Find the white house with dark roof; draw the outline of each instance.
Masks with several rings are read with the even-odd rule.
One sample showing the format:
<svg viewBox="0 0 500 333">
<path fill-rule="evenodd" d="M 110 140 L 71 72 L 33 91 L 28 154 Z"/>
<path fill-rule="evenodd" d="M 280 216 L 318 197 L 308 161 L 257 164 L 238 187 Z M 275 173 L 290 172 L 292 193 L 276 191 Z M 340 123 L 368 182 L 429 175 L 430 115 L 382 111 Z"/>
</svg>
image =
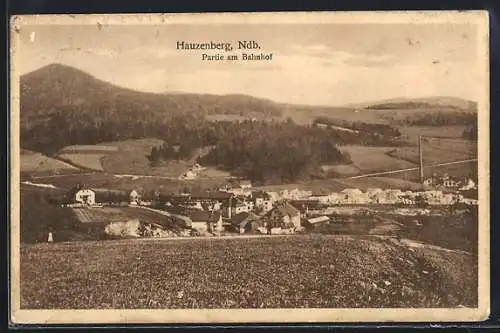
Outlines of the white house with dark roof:
<svg viewBox="0 0 500 333">
<path fill-rule="evenodd" d="M 95 191 L 92 190 L 87 188 L 83 188 L 76 190 L 74 194 L 75 202 L 78 203 L 85 205 L 95 205 L 96 203 L 96 195 Z"/>
</svg>

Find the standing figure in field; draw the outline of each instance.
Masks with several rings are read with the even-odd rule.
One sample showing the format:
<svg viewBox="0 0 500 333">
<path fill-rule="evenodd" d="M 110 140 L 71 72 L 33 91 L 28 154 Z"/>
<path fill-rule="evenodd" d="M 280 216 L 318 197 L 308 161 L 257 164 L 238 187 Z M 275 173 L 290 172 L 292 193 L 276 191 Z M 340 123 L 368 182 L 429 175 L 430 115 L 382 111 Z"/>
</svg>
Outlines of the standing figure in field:
<svg viewBox="0 0 500 333">
<path fill-rule="evenodd" d="M 53 234 L 54 233 L 50 232 L 48 234 L 48 243 L 52 243 L 53 241 Z"/>
</svg>

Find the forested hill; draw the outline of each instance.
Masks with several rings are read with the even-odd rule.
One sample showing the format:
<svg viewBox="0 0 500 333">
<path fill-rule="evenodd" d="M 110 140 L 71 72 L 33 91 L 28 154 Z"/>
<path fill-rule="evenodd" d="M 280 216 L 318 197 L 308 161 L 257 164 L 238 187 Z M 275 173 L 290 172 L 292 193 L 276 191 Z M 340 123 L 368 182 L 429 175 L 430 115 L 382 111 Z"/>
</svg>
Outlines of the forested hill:
<svg viewBox="0 0 500 333">
<path fill-rule="evenodd" d="M 47 153 L 73 143 L 91 143 L 123 138 L 144 137 L 149 135 L 162 124 L 168 122 L 171 117 L 189 115 L 196 118 L 202 118 L 208 115 L 239 115 L 247 117 L 281 116 L 281 108 L 277 103 L 244 95 L 215 95 L 172 93 L 147 93 L 124 88 L 100 80 L 80 70 L 65 65 L 53 64 L 21 76 L 21 143 L 23 147 Z"/>
<path fill-rule="evenodd" d="M 21 87 L 22 117 L 36 117 L 49 115 L 60 110 L 71 112 L 83 111 L 104 118 L 112 116 L 136 116 L 142 119 L 142 114 L 149 111 L 163 116 L 184 114 L 188 112 L 199 116 L 206 115 L 225 114 L 251 116 L 256 115 L 281 116 L 281 107 L 272 101 L 244 95 L 218 95 L 175 93 L 155 93 L 141 92 L 121 87 L 98 79 L 78 69 L 63 65 L 53 64 L 21 76 Z"/>
</svg>

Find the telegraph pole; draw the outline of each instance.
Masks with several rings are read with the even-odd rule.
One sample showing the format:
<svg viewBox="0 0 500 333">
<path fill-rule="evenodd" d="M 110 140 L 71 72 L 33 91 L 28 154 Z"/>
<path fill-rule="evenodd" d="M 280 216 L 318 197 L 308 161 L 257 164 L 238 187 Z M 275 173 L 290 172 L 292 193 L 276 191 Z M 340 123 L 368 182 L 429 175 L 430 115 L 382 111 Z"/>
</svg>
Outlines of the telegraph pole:
<svg viewBox="0 0 500 333">
<path fill-rule="evenodd" d="M 423 167 L 422 148 L 422 136 L 419 136 L 418 139 L 418 143 L 419 161 L 419 167 L 420 179 L 420 183 L 422 183 L 423 185 L 424 179 Z"/>
</svg>

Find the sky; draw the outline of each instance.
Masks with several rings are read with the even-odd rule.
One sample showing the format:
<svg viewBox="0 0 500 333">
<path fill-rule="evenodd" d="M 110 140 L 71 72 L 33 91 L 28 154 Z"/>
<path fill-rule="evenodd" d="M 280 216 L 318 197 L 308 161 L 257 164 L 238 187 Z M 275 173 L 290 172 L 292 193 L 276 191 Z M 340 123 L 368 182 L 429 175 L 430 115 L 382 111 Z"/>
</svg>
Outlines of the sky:
<svg viewBox="0 0 500 333">
<path fill-rule="evenodd" d="M 124 87 L 147 92 L 181 92 L 223 94 L 245 94 L 281 102 L 317 105 L 342 105 L 383 99 L 408 97 L 450 96 L 477 100 L 479 83 L 476 69 L 478 65 L 477 31 L 475 25 L 461 24 L 344 24 L 214 25 L 165 24 L 140 26 L 110 25 L 106 26 L 84 25 L 50 25 L 24 26 L 20 34 L 19 70 L 24 74 L 52 63 L 58 63 L 76 67 L 98 78 Z M 219 51 L 176 50 L 176 42 L 228 42 L 236 46 L 238 40 L 253 40 L 261 44 L 261 49 L 246 52 L 273 54 L 272 61 L 201 61 L 201 53 L 241 54 L 240 49 L 227 53 Z"/>
</svg>

